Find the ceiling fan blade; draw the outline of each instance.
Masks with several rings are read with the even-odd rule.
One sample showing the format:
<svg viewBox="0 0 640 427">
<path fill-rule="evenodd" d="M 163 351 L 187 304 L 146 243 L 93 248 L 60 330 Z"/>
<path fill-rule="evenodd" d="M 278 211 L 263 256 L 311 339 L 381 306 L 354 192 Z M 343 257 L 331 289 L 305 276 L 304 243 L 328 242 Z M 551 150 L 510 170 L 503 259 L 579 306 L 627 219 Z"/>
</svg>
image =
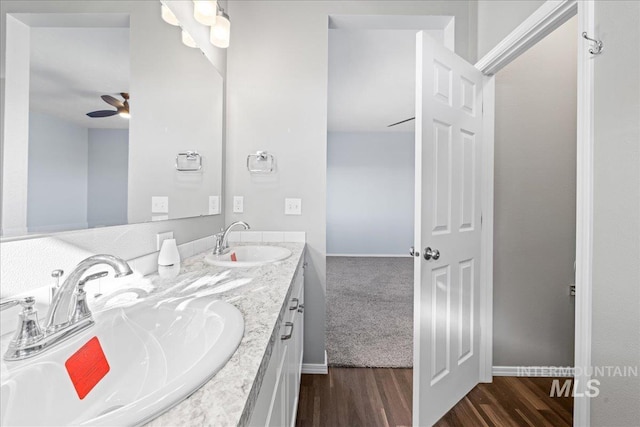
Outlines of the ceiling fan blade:
<svg viewBox="0 0 640 427">
<path fill-rule="evenodd" d="M 117 108 L 119 107 L 123 107 L 124 106 L 123 102 L 109 95 L 102 95 L 101 98 L 107 103 Z"/>
<path fill-rule="evenodd" d="M 406 119 L 389 125 L 386 127 L 392 127 L 409 121 L 414 120 L 415 120 L 415 117 L 411 117 L 413 118 Z"/>
<path fill-rule="evenodd" d="M 96 111 L 88 113 L 87 112 L 87 116 L 94 118 L 108 117 L 111 116 L 118 114 L 118 111 L 108 110 L 98 110 L 100 111 Z"/>
</svg>

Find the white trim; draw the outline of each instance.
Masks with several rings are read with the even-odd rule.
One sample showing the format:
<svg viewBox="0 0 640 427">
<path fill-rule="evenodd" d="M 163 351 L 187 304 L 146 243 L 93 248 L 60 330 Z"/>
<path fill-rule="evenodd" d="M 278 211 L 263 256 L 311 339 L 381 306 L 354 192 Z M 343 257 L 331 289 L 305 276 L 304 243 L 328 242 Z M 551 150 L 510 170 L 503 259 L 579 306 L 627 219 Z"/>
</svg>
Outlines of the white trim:
<svg viewBox="0 0 640 427">
<path fill-rule="evenodd" d="M 580 36 L 583 31 L 596 38 L 595 33 L 595 6 L 593 1 L 581 1 L 578 8 L 579 31 L 575 36 L 579 38 L 578 45 L 578 73 L 577 152 L 576 227 L 576 288 L 575 311 L 575 366 L 580 367 L 580 374 L 576 379 L 576 389 L 574 395 L 574 426 L 590 426 L 590 399 L 584 392 L 590 378 L 592 326 L 592 262 L 593 240 L 593 186 L 594 164 L 593 160 L 594 144 L 594 61 L 597 57 L 588 53 L 589 43 Z"/>
<path fill-rule="evenodd" d="M 328 374 L 327 356 L 327 352 L 325 350 L 324 355 L 324 363 L 319 364 L 303 363 L 301 370 L 302 374 Z"/>
<path fill-rule="evenodd" d="M 494 74 L 565 22 L 577 13 L 578 5 L 577 0 L 548 0 L 504 39 L 474 65 L 475 67 L 485 74 L 490 75 Z"/>
<path fill-rule="evenodd" d="M 483 121 L 481 191 L 481 209 L 482 213 L 480 283 L 480 358 L 479 381 L 487 383 L 492 381 L 493 343 L 493 272 L 494 192 L 494 138 L 495 116 L 495 77 L 486 75 L 483 79 Z"/>
<path fill-rule="evenodd" d="M 354 30 L 413 30 L 418 31 L 425 30 L 430 32 L 435 31 L 442 31 L 442 42 L 449 50 L 454 51 L 455 45 L 455 16 L 449 15 L 349 15 L 333 14 L 329 16 L 329 29 Z"/>
<path fill-rule="evenodd" d="M 575 368 L 571 367 L 536 366 L 493 366 L 492 371 L 494 376 L 532 377 L 573 377 L 575 372 Z"/>
<path fill-rule="evenodd" d="M 327 253 L 326 256 L 329 257 L 381 257 L 402 258 L 412 258 L 411 255 L 405 254 L 333 254 Z"/>
</svg>

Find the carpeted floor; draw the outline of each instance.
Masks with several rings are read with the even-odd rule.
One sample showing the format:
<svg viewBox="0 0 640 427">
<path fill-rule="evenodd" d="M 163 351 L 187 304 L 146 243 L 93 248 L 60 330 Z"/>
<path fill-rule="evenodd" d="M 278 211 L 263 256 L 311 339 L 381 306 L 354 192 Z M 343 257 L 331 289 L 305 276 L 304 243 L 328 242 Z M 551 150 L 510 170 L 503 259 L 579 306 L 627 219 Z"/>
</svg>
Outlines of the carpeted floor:
<svg viewBox="0 0 640 427">
<path fill-rule="evenodd" d="M 412 367 L 413 333 L 413 258 L 405 258 L 327 257 L 327 349 L 329 366 L 350 367 Z"/>
</svg>

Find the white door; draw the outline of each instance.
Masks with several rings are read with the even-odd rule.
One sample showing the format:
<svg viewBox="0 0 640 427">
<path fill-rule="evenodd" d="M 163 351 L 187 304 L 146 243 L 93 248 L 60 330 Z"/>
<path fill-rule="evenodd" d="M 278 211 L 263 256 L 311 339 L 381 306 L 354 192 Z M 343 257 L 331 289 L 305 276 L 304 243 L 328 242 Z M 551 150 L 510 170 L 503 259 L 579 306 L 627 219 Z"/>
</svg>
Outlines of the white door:
<svg viewBox="0 0 640 427">
<path fill-rule="evenodd" d="M 416 125 L 416 177 L 414 287 L 414 386 L 413 425 L 432 426 L 479 382 L 479 301 L 481 218 L 480 202 L 482 121 L 482 74 L 470 64 L 420 31 L 417 36 Z"/>
</svg>

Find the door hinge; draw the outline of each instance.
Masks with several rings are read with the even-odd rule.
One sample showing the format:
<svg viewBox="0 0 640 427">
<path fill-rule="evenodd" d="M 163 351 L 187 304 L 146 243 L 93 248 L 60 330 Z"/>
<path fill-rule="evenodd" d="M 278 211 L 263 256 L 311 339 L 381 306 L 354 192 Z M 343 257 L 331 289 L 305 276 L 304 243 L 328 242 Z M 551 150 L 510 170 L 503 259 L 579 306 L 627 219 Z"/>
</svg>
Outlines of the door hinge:
<svg viewBox="0 0 640 427">
<path fill-rule="evenodd" d="M 483 222 L 483 217 L 481 213 L 480 222 L 481 228 L 482 230 Z"/>
</svg>

